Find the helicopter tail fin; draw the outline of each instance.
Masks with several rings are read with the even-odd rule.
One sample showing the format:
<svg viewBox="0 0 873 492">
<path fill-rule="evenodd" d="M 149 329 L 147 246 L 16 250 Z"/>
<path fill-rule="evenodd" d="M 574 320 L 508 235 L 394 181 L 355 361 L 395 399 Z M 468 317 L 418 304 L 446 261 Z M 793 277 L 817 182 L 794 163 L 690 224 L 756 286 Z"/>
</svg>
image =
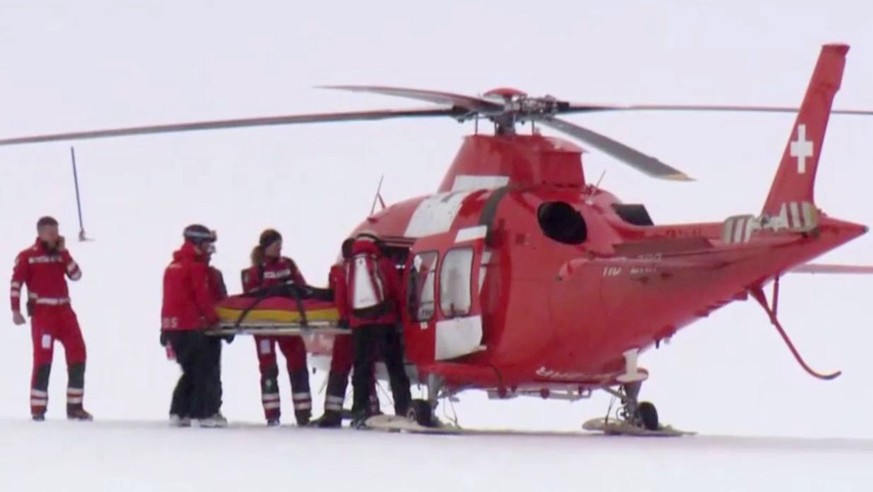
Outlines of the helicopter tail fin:
<svg viewBox="0 0 873 492">
<path fill-rule="evenodd" d="M 834 97 L 840 87 L 849 46 L 844 44 L 828 44 L 823 46 L 813 73 L 806 93 L 792 129 L 779 166 L 763 209 L 764 214 L 777 217 L 785 212 L 789 217 L 793 214 L 800 216 L 799 210 L 814 208 L 814 184 L 819 160 Z"/>
</svg>

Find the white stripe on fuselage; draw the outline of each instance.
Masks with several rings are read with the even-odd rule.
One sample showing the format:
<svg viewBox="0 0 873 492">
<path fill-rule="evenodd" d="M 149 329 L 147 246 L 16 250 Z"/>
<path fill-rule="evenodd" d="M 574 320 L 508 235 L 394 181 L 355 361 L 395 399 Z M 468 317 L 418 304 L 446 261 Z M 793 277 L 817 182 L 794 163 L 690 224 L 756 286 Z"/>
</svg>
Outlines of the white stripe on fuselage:
<svg viewBox="0 0 873 492">
<path fill-rule="evenodd" d="M 452 186 L 452 191 L 431 196 L 421 201 L 413 213 L 406 228 L 405 237 L 421 237 L 448 232 L 452 227 L 461 209 L 461 205 L 468 196 L 475 191 L 482 190 L 491 190 L 505 186 L 509 183 L 509 176 L 478 176 L 466 174 L 458 174 Z"/>
<path fill-rule="evenodd" d="M 509 181 L 509 176 L 493 175 L 456 175 L 451 191 L 469 191 L 483 189 L 495 189 L 507 185 Z"/>
<path fill-rule="evenodd" d="M 459 212 L 464 199 L 475 191 L 495 189 L 507 185 L 509 181 L 509 176 L 493 175 L 456 175 L 451 191 L 437 194 L 427 198 L 420 202 L 410 219 L 404 234 L 405 237 L 416 238 L 449 231 Z"/>
<path fill-rule="evenodd" d="M 460 229 L 456 234 L 455 243 L 463 242 L 485 238 L 487 233 L 487 226 L 481 225 L 477 226 Z"/>
<path fill-rule="evenodd" d="M 418 206 L 411 217 L 404 234 L 405 237 L 416 238 L 435 234 L 444 233 L 450 230 L 465 198 L 472 194 L 473 190 L 468 191 L 440 193 L 424 199 Z"/>
</svg>

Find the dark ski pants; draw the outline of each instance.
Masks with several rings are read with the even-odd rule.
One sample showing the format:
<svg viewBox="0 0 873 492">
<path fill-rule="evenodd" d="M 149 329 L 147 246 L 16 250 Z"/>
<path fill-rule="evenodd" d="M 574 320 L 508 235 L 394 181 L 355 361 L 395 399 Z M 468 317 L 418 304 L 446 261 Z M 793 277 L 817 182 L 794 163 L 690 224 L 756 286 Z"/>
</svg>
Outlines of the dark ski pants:
<svg viewBox="0 0 873 492">
<path fill-rule="evenodd" d="M 392 324 L 375 324 L 356 327 L 352 331 L 354 347 L 354 371 L 352 377 L 353 390 L 354 394 L 352 411 L 357 414 L 366 413 L 369 405 L 373 381 L 374 362 L 378 354 L 382 356 L 389 374 L 390 384 L 394 401 L 395 415 L 405 415 L 411 405 L 410 382 L 405 370 L 403 348 L 398 327 Z"/>
<path fill-rule="evenodd" d="M 168 332 L 167 338 L 172 347 L 183 373 L 174 389 L 170 413 L 185 418 L 201 419 L 213 416 L 220 411 L 222 392 L 220 374 L 221 339 L 217 337 L 209 337 L 198 331 Z"/>
</svg>

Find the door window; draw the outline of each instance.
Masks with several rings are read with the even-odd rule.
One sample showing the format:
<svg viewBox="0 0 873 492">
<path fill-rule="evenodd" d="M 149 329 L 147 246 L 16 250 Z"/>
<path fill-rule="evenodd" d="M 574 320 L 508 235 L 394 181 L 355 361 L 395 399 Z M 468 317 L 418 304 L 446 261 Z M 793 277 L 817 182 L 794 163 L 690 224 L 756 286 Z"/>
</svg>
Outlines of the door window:
<svg viewBox="0 0 873 492">
<path fill-rule="evenodd" d="M 438 252 L 424 252 L 416 255 L 413 259 L 408 277 L 408 286 L 407 290 L 409 313 L 413 320 L 420 322 L 427 321 L 433 317 L 435 308 L 435 280 Z"/>
<path fill-rule="evenodd" d="M 441 267 L 440 290 L 441 309 L 444 316 L 448 318 L 466 315 L 470 313 L 472 301 L 471 292 L 472 270 L 474 253 L 472 248 L 468 247 L 450 249 L 445 256 Z"/>
</svg>

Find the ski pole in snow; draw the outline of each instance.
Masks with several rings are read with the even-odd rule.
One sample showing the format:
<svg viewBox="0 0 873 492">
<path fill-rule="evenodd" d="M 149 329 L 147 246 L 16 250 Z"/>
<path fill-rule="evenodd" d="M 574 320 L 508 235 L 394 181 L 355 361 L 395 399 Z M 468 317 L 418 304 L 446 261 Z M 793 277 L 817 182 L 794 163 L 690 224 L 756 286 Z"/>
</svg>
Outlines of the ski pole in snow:
<svg viewBox="0 0 873 492">
<path fill-rule="evenodd" d="M 78 216 L 80 228 L 79 235 L 79 241 L 90 241 L 90 239 L 86 238 L 84 229 L 83 224 L 81 204 L 79 190 L 77 172 L 75 154 L 74 147 L 71 146 L 71 154 L 73 173 L 77 205 L 78 212 Z"/>
</svg>

